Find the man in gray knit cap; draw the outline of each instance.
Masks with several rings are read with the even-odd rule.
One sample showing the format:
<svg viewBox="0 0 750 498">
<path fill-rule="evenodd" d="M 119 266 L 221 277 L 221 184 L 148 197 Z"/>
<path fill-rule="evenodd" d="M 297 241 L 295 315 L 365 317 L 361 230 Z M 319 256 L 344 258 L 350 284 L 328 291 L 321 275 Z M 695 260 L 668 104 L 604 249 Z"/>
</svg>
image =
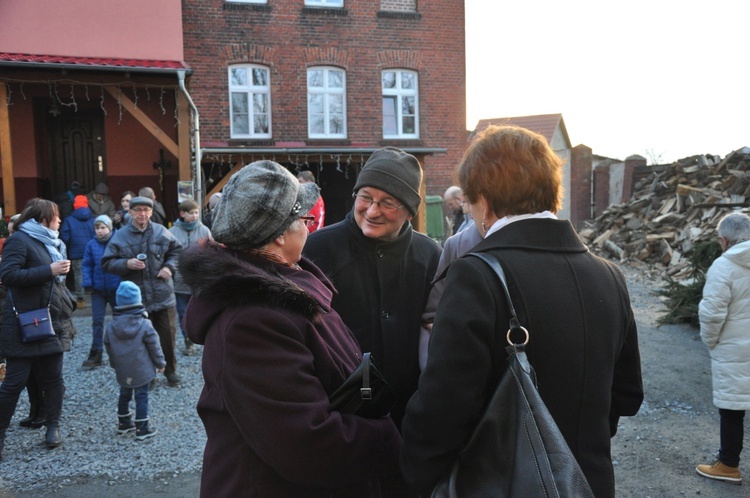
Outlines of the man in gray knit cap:
<svg viewBox="0 0 750 498">
<path fill-rule="evenodd" d="M 387 147 L 373 152 L 358 176 L 353 193 L 354 207 L 343 221 L 311 233 L 303 253 L 327 274 L 338 290 L 331 304 L 358 339 L 363 352 L 372 352 L 375 363 L 398 393 L 398 402 L 390 414 L 399 427 L 407 401 L 416 390 L 419 374 L 418 351 L 421 317 L 441 252 L 439 245 L 426 236 L 413 230 L 410 222 L 417 212 L 421 203 L 420 188 L 423 170 L 415 157 L 397 148 Z"/>
</svg>

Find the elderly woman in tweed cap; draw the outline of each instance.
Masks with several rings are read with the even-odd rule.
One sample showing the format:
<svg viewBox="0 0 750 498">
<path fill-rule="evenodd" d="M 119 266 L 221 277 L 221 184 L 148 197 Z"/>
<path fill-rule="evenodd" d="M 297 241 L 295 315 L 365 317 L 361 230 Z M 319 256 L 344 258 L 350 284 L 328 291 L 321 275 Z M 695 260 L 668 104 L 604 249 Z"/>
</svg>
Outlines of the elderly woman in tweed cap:
<svg viewBox="0 0 750 498">
<path fill-rule="evenodd" d="M 328 398 L 361 362 L 359 344 L 330 305 L 335 290 L 322 272 L 300 254 L 308 236 L 306 215 L 320 195 L 314 183 L 300 184 L 296 177 L 278 163 L 263 160 L 245 166 L 228 181 L 213 218 L 213 242 L 208 240 L 184 250 L 179 269 L 193 293 L 185 315 L 185 327 L 192 342 L 204 345 L 203 368 L 205 383 L 197 408 L 207 434 L 201 485 L 201 496 L 377 496 L 377 476 L 398 471 L 399 434 L 391 418 L 368 419 L 332 411 Z"/>
</svg>

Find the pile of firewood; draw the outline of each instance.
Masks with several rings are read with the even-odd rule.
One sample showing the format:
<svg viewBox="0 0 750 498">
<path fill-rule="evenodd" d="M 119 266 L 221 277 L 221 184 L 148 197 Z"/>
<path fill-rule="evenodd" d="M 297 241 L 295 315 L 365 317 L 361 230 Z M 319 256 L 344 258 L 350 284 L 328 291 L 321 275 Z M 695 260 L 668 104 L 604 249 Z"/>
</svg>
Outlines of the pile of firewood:
<svg viewBox="0 0 750 498">
<path fill-rule="evenodd" d="M 653 269 L 660 270 L 671 279 L 681 281 L 692 277 L 693 270 L 688 259 L 696 244 L 716 238 L 716 227 L 719 220 L 732 210 L 750 207 L 750 148 L 745 147 L 728 154 L 723 160 L 719 156 L 707 155 L 692 156 L 671 164 L 647 167 L 645 174 L 634 180 L 633 194 L 629 202 L 610 206 L 596 219 L 586 224 L 579 234 L 591 250 L 621 261 L 642 262 Z"/>
</svg>

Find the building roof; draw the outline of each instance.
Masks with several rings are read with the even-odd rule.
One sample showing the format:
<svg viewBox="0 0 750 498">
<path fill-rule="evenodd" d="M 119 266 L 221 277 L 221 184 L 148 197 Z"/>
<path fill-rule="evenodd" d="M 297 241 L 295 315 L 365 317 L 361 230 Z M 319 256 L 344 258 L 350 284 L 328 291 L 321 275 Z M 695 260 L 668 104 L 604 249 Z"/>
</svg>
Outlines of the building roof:
<svg viewBox="0 0 750 498">
<path fill-rule="evenodd" d="M 559 125 L 564 139 L 569 149 L 570 147 L 570 141 L 561 113 L 551 114 L 524 116 L 483 119 L 478 122 L 471 136 L 476 134 L 483 129 L 490 125 L 515 125 L 529 130 L 544 136 L 550 144 L 551 143 L 554 133 Z"/>
<path fill-rule="evenodd" d="M 130 71 L 167 72 L 173 72 L 179 70 L 187 70 L 191 68 L 183 61 L 133 59 L 65 56 L 55 55 L 9 53 L 0 52 L 0 66 L 17 66 L 22 67 L 31 65 L 46 68 L 88 69 Z"/>
</svg>

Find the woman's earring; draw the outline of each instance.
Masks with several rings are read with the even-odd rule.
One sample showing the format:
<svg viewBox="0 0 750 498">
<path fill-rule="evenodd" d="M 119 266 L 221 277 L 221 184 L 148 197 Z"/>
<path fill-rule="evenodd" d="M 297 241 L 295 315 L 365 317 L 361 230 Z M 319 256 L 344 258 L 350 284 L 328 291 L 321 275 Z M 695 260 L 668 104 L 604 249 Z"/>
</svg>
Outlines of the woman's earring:
<svg viewBox="0 0 750 498">
<path fill-rule="evenodd" d="M 486 233 L 487 231 L 488 230 L 484 221 L 482 221 L 481 225 L 484 232 Z"/>
</svg>

